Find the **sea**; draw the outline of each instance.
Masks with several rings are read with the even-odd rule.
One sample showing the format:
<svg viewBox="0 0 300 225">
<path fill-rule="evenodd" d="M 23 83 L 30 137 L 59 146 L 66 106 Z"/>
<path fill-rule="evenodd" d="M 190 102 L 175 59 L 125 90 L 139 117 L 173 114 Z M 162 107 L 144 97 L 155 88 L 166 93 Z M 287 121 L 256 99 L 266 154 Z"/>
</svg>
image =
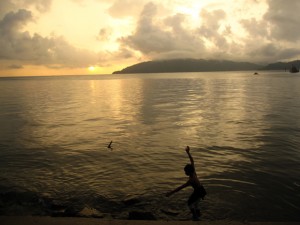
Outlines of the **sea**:
<svg viewBox="0 0 300 225">
<path fill-rule="evenodd" d="M 300 221 L 300 75 L 286 72 L 260 71 L 256 76 L 253 71 L 233 72 L 169 73 L 31 77 L 0 77 L 0 215 L 17 216 L 71 216 L 94 217 L 101 219 L 191 220 L 191 215 L 187 206 L 187 200 L 193 190 L 189 186 L 168 198 L 165 194 L 188 181 L 183 169 L 189 160 L 184 148 L 190 146 L 197 174 L 207 193 L 200 205 L 203 221 L 223 220 L 228 221 Z"/>
</svg>

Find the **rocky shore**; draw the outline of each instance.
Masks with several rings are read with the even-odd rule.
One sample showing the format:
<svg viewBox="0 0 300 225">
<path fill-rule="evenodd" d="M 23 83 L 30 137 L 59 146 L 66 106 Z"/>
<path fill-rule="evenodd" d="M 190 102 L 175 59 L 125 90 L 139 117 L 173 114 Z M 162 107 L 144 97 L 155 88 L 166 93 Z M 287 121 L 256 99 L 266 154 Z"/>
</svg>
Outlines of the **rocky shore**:
<svg viewBox="0 0 300 225">
<path fill-rule="evenodd" d="M 160 221 L 138 220 L 104 220 L 93 218 L 75 218 L 67 217 L 69 218 L 53 217 L 32 217 L 34 216 L 26 217 L 14 217 L 0 216 L 0 224 L 7 225 L 67 225 L 196 225 L 194 224 L 203 225 L 299 225 L 300 222 L 249 222 L 227 221 L 228 220 L 220 221 Z"/>
</svg>

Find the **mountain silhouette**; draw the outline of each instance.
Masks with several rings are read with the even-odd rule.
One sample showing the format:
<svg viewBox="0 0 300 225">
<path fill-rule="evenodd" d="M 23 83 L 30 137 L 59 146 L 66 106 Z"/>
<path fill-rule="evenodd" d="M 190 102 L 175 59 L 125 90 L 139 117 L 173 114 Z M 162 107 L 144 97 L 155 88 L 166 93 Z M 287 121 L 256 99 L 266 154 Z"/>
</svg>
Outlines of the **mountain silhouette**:
<svg viewBox="0 0 300 225">
<path fill-rule="evenodd" d="M 284 62 L 279 62 L 268 64 L 268 65 L 261 68 L 261 70 L 283 70 L 288 71 L 294 66 L 299 69 L 299 64 L 300 66 L 299 60 L 294 60 L 296 61 Z"/>
<path fill-rule="evenodd" d="M 142 73 L 154 73 L 189 72 L 194 72 L 215 71 L 230 71 L 251 70 L 255 70 L 260 69 L 261 65 L 245 62 L 236 62 L 224 60 L 215 60 L 193 59 L 173 59 L 171 60 L 165 60 L 149 61 L 136 64 L 125 68 L 120 71 L 116 71 L 112 74 Z"/>
<path fill-rule="evenodd" d="M 289 71 L 293 64 L 297 66 L 295 67 L 299 67 L 299 61 L 283 62 L 272 63 L 267 65 L 262 65 L 253 63 L 245 62 L 237 62 L 226 60 L 216 60 L 194 59 L 171 59 L 169 60 L 163 60 L 149 61 L 136 64 L 125 68 L 119 71 L 115 71 L 113 74 L 118 74 L 141 73 L 162 73 L 185 72 L 198 72 L 221 71 L 235 71 L 268 70 L 276 70 Z"/>
</svg>

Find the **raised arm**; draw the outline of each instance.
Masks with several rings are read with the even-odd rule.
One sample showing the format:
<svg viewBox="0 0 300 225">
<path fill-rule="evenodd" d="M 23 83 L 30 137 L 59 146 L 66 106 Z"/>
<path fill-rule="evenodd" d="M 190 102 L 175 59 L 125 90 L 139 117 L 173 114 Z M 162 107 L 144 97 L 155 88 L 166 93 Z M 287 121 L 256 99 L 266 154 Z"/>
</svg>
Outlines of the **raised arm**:
<svg viewBox="0 0 300 225">
<path fill-rule="evenodd" d="M 187 149 L 185 149 L 188 155 L 192 166 L 194 167 L 194 162 L 193 158 L 190 153 L 190 149 L 188 145 L 186 148 Z"/>
</svg>

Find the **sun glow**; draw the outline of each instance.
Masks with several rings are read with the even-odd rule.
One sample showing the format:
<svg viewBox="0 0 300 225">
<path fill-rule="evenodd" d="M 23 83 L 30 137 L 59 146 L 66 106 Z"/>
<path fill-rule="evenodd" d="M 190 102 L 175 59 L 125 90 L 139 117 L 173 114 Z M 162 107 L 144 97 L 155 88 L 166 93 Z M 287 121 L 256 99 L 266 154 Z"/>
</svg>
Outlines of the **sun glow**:
<svg viewBox="0 0 300 225">
<path fill-rule="evenodd" d="M 210 2 L 204 1 L 193 1 L 189 3 L 191 4 L 186 4 L 185 1 L 181 1 L 179 5 L 175 6 L 175 12 L 183 14 L 189 16 L 191 20 L 196 21 L 200 20 L 199 19 L 201 10 Z"/>
<path fill-rule="evenodd" d="M 193 8 L 182 7 L 178 8 L 177 9 L 178 12 L 183 14 L 188 15 L 195 19 L 196 18 L 198 18 L 200 13 L 198 12 L 201 11 L 197 8 Z"/>
<path fill-rule="evenodd" d="M 88 67 L 88 69 L 90 72 L 94 72 L 96 69 L 97 68 L 93 66 L 89 66 L 91 67 Z"/>
</svg>

